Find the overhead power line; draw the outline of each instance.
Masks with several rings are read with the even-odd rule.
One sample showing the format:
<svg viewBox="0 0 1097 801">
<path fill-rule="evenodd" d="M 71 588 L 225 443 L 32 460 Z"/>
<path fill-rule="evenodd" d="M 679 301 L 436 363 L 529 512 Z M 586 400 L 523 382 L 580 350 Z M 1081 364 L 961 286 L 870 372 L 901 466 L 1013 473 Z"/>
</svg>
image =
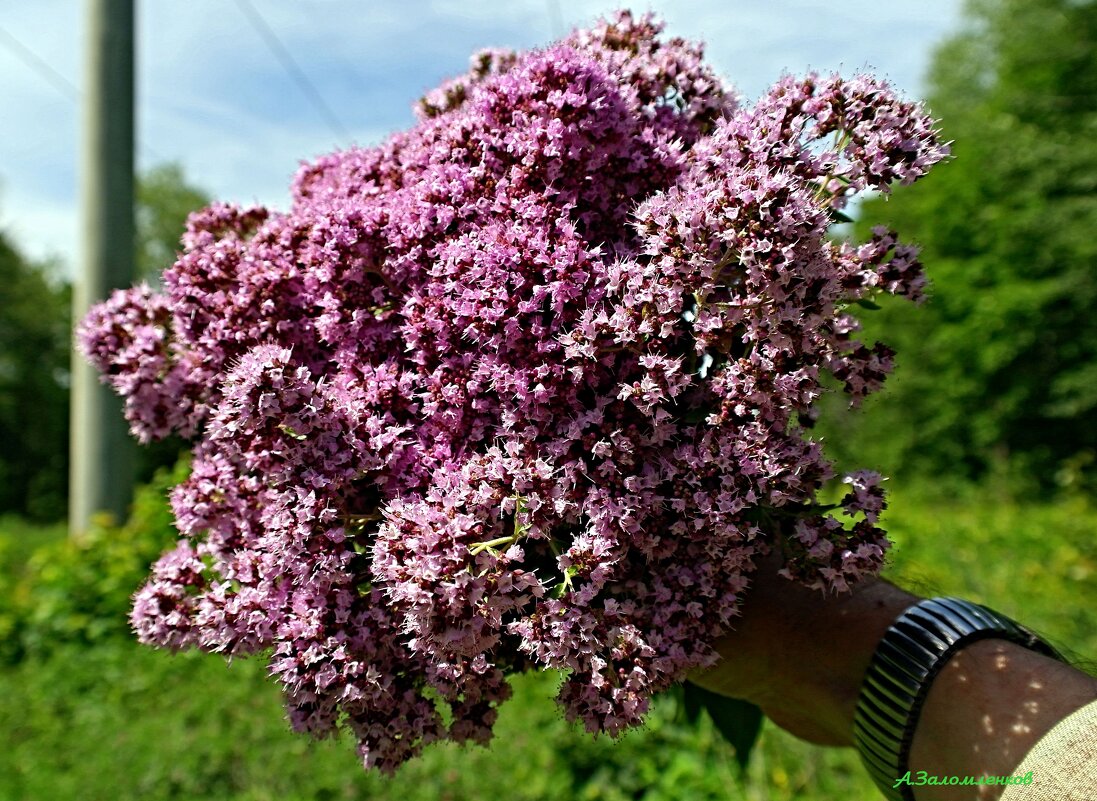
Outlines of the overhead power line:
<svg viewBox="0 0 1097 801">
<path fill-rule="evenodd" d="M 300 67 L 290 52 L 282 43 L 274 31 L 249 0 L 236 0 L 236 4 L 245 15 L 252 26 L 261 37 L 268 48 L 279 61 L 286 72 L 294 81 L 337 136 L 344 141 L 350 141 L 350 134 L 333 110 L 326 102 L 319 91 Z"/>
<path fill-rule="evenodd" d="M 76 86 L 50 64 L 36 54 L 11 33 L 0 26 L 0 41 L 10 52 L 72 102 L 79 105 L 82 100 L 82 93 Z M 155 161 L 167 161 L 164 157 L 151 147 L 143 142 L 137 144 L 149 158 Z"/>
<path fill-rule="evenodd" d="M 77 87 L 47 62 L 27 47 L 11 33 L 0 27 L 0 42 L 27 66 L 52 85 L 61 93 L 74 102 L 78 102 L 80 98 L 80 92 Z"/>
</svg>

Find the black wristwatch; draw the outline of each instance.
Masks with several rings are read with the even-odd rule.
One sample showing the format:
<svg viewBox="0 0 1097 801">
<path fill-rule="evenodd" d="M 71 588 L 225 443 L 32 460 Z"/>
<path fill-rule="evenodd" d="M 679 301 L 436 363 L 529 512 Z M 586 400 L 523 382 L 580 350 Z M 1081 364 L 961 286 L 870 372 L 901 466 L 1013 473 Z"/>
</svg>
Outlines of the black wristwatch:
<svg viewBox="0 0 1097 801">
<path fill-rule="evenodd" d="M 1016 622 L 984 606 L 960 599 L 947 597 L 924 600 L 906 610 L 889 628 L 879 643 L 864 677 L 854 715 L 854 739 L 864 765 L 885 796 L 892 801 L 914 801 L 910 783 L 897 786 L 898 779 L 906 774 L 912 740 L 921 709 L 934 679 L 950 657 L 966 645 L 981 639 L 1004 639 L 1057 659 L 1062 658 L 1053 648 Z"/>
</svg>

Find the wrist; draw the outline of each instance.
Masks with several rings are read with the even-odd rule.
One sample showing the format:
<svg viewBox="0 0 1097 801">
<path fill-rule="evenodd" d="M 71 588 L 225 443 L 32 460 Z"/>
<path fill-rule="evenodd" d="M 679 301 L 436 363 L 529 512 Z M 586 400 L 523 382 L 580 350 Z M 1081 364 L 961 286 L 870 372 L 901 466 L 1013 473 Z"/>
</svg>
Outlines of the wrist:
<svg viewBox="0 0 1097 801">
<path fill-rule="evenodd" d="M 1018 623 L 986 607 L 957 598 L 935 598 L 921 602 L 902 614 L 888 630 L 873 657 L 862 686 L 854 720 L 856 744 L 864 765 L 886 797 L 913 801 L 916 797 L 911 785 L 896 778 L 909 774 L 912 764 L 912 746 L 917 730 L 941 749 L 938 754 L 957 761 L 937 761 L 944 774 L 967 775 L 1002 769 L 1005 773 L 1020 757 L 1010 760 L 1021 734 L 1032 734 L 1031 720 L 1022 721 L 1013 731 L 994 726 L 990 711 L 996 705 L 1016 703 L 1021 687 L 1028 680 L 1047 694 L 1049 670 L 1064 668 L 1058 662 L 1058 652 Z M 952 714 L 960 716 L 951 725 L 937 717 Z M 962 794 L 946 798 L 963 798 L 963 787 L 947 785 Z M 1013 693 L 1004 692 L 1012 684 Z"/>
<path fill-rule="evenodd" d="M 854 714 L 863 679 L 878 644 L 890 625 L 919 599 L 882 580 L 870 580 L 854 588 L 851 593 L 827 598 L 813 597 L 799 611 L 795 632 L 788 640 L 786 655 L 770 686 L 767 702 L 760 704 L 774 722 L 804 738 L 822 745 L 852 746 Z"/>
<path fill-rule="evenodd" d="M 862 679 L 879 641 L 893 621 L 919 599 L 884 581 L 872 579 L 859 583 L 848 593 L 827 596 L 773 575 L 758 579 L 746 599 L 740 625 L 716 646 L 725 659 L 714 669 L 690 678 L 708 690 L 754 702 L 779 726 L 802 738 L 821 745 L 852 746 L 853 715 Z"/>
</svg>

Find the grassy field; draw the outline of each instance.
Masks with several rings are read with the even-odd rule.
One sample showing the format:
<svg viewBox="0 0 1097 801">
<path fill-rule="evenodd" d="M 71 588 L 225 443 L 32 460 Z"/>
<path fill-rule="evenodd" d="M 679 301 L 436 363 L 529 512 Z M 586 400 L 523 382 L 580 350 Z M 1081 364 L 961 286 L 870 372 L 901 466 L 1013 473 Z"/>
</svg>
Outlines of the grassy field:
<svg viewBox="0 0 1097 801">
<path fill-rule="evenodd" d="M 157 799 L 232 801 L 355 799 L 470 799 L 613 801 L 628 799 L 749 799 L 753 801 L 877 799 L 853 752 L 823 750 L 803 744 L 767 725 L 744 783 L 735 777 L 729 751 L 704 719 L 699 728 L 686 725 L 672 698 L 659 702 L 646 727 L 616 742 L 590 738 L 562 721 L 551 701 L 554 677 L 540 674 L 516 679 L 516 698 L 504 707 L 492 748 L 435 747 L 390 780 L 363 773 L 348 742 L 315 743 L 287 732 L 276 689 L 257 662 L 233 662 L 198 654 L 172 656 L 135 645 L 124 637 L 104 637 L 87 641 L 73 640 L 19 657 L 0 671 L 0 799 L 43 801 Z M 1026 503 L 974 490 L 948 499 L 906 488 L 895 493 L 886 521 L 897 542 L 888 574 L 923 593 L 954 593 L 987 603 L 1030 624 L 1066 650 L 1093 658 L 1097 650 L 1097 508 L 1080 497 L 1056 503 Z M 3 591 L 19 586 L 17 573 L 40 542 L 59 538 L 59 530 L 37 531 L 6 520 L 0 528 Z"/>
</svg>

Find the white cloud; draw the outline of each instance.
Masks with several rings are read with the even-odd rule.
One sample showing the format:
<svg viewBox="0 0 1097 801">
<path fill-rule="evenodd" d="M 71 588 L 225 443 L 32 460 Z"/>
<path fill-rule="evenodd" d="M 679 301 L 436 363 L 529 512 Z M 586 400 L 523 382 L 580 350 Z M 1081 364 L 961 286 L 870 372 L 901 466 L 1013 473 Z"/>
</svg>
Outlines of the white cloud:
<svg viewBox="0 0 1097 801">
<path fill-rule="evenodd" d="M 0 205 L 0 231 L 22 246 L 22 251 L 30 258 L 39 262 L 60 262 L 60 266 L 66 273 L 70 268 L 69 260 L 77 248 L 79 220 L 70 201 L 52 201 L 28 195 L 18 206 L 10 202 L 6 194 Z"/>
</svg>

